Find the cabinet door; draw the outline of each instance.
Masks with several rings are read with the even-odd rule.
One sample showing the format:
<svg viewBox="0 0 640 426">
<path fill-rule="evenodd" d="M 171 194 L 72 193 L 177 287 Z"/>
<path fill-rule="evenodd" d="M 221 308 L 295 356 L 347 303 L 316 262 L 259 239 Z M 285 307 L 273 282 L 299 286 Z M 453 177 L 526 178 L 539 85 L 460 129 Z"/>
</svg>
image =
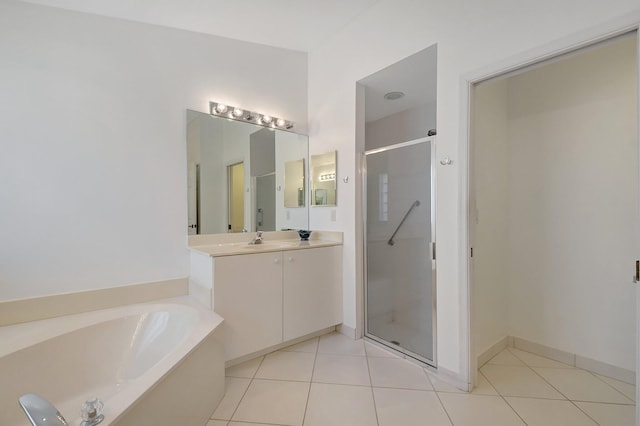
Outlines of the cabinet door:
<svg viewBox="0 0 640 426">
<path fill-rule="evenodd" d="M 213 300 L 214 311 L 224 318 L 225 349 L 226 361 L 258 351 L 282 342 L 282 252 L 243 255 L 218 257 L 214 260 L 214 277 Z"/>
<path fill-rule="evenodd" d="M 337 324 L 342 323 L 342 246 L 337 246 L 311 249 L 287 251 L 283 252 L 284 272 L 283 286 L 284 290 L 284 341 L 290 340 Z"/>
</svg>

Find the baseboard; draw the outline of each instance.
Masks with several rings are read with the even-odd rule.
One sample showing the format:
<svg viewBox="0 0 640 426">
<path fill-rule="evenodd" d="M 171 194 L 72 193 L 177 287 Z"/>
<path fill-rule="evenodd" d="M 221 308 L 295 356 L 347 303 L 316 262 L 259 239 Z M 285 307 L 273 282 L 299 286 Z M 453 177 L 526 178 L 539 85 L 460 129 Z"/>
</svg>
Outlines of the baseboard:
<svg viewBox="0 0 640 426">
<path fill-rule="evenodd" d="M 482 367 L 485 364 L 492 358 L 509 346 L 510 341 L 512 342 L 512 339 L 510 340 L 510 336 L 505 336 L 497 342 L 481 353 L 477 358 L 477 364 L 478 368 Z M 510 345 L 513 346 L 513 344 Z"/>
<path fill-rule="evenodd" d="M 208 309 L 213 310 L 212 305 L 212 289 L 203 286 L 198 284 L 193 280 L 189 280 L 188 285 L 188 289 L 190 297 L 191 296 L 198 302 Z"/>
<path fill-rule="evenodd" d="M 575 354 L 531 341 L 518 337 L 514 337 L 514 347 L 518 349 L 551 359 L 568 365 L 575 366 L 576 364 L 575 360 L 576 356 Z"/>
<path fill-rule="evenodd" d="M 600 375 L 616 379 L 626 383 L 632 384 L 636 384 L 636 373 L 633 371 L 612 365 L 599 361 L 577 355 L 576 356 L 576 361 L 575 366 L 579 368 L 593 372 Z"/>
<path fill-rule="evenodd" d="M 477 357 L 479 368 L 485 364 L 502 350 L 508 347 L 512 347 L 557 361 L 562 363 L 589 371 L 594 373 L 612 378 L 634 385 L 636 382 L 636 373 L 637 372 L 572 353 L 514 336 L 505 336 Z"/>
<path fill-rule="evenodd" d="M 187 278 L 128 285 L 70 293 L 57 294 L 21 299 L 4 301 L 0 302 L 0 326 L 45 319 L 132 304 L 147 302 L 160 299 L 183 296 L 188 294 L 188 287 Z"/>
<path fill-rule="evenodd" d="M 292 345 L 303 342 L 312 338 L 330 333 L 336 330 L 336 327 L 330 327 L 323 329 L 298 338 L 287 341 L 243 356 L 228 360 L 225 363 L 225 368 L 228 368 L 256 358 Z"/>
<path fill-rule="evenodd" d="M 343 324 L 338 324 L 340 325 L 336 326 L 336 330 L 337 332 L 355 340 L 357 338 L 356 333 L 356 329 Z"/>
</svg>

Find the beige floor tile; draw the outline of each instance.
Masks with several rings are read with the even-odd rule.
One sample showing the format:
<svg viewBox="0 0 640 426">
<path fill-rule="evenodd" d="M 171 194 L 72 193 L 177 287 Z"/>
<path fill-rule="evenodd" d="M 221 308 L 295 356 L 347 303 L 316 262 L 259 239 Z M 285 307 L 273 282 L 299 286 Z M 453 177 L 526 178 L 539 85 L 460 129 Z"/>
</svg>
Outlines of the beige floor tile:
<svg viewBox="0 0 640 426">
<path fill-rule="evenodd" d="M 311 380 L 316 353 L 294 352 L 275 352 L 265 356 L 263 361 L 255 375 L 255 378 L 284 380 L 295 381 L 311 381 Z"/>
<path fill-rule="evenodd" d="M 564 400 L 534 399 L 530 398 L 505 397 L 508 403 L 529 426 L 599 426 L 593 421 L 570 401 Z"/>
<path fill-rule="evenodd" d="M 631 405 L 625 405 L 609 404 L 586 402 L 576 402 L 576 405 L 602 426 L 635 426 L 635 406 Z"/>
<path fill-rule="evenodd" d="M 429 426 L 451 426 L 451 423 L 437 395 L 432 391 L 426 391 L 384 388 L 374 388 L 374 397 L 379 424 L 379 426 L 395 426 L 399 425 L 406 426 L 424 426 L 425 419 L 429 419 Z"/>
<path fill-rule="evenodd" d="M 374 357 L 395 358 L 401 358 L 400 356 L 390 350 L 387 350 L 369 342 L 365 342 L 365 347 L 366 353 L 368 357 Z"/>
<path fill-rule="evenodd" d="M 586 370 L 576 369 L 534 368 L 535 371 L 571 400 L 593 402 L 631 404 L 633 402 L 623 394 L 602 381 Z"/>
<path fill-rule="evenodd" d="M 312 381 L 314 382 L 338 384 L 360 385 L 367 386 L 371 385 L 367 363 L 367 359 L 363 357 L 322 354 L 317 354 Z"/>
<path fill-rule="evenodd" d="M 297 344 L 286 347 L 281 351 L 303 352 L 312 353 L 316 353 L 318 345 L 319 337 L 314 338 L 310 339 Z"/>
<path fill-rule="evenodd" d="M 312 383 L 304 422 L 304 426 L 376 426 L 377 422 L 372 391 L 370 387 Z"/>
<path fill-rule="evenodd" d="M 497 396 L 498 392 L 495 389 L 481 372 L 478 372 L 477 381 L 476 385 L 470 394 L 479 395 L 488 395 Z"/>
<path fill-rule="evenodd" d="M 455 426 L 523 426 L 525 425 L 517 415 L 501 397 L 497 396 L 478 395 L 449 393 L 438 393 L 439 396 L 450 418 Z"/>
<path fill-rule="evenodd" d="M 211 417 L 213 419 L 226 420 L 230 420 L 248 387 L 252 379 L 244 378 L 227 377 L 225 381 L 225 393 L 224 397 Z"/>
<path fill-rule="evenodd" d="M 426 369 L 424 369 L 435 391 L 442 392 L 446 392 L 467 393 L 462 390 L 447 382 L 441 378 L 431 373 Z M 495 392 L 494 390 L 494 394 L 498 394 Z"/>
<path fill-rule="evenodd" d="M 424 390 L 434 390 L 422 367 L 403 359 L 381 358 L 369 358 L 369 369 L 372 385 L 376 387 L 385 387 L 409 389 Z"/>
<path fill-rule="evenodd" d="M 233 422 L 229 422 L 228 426 L 273 426 L 272 424 L 260 423 L 251 423 L 239 422 L 235 422 L 231 421 Z"/>
<path fill-rule="evenodd" d="M 631 384 L 626 383 L 612 378 L 596 374 L 594 375 L 616 389 L 621 392 L 626 396 L 633 401 L 636 401 L 636 386 Z"/>
<path fill-rule="evenodd" d="M 227 426 L 228 421 L 218 420 L 209 420 L 211 421 L 207 422 L 206 426 Z"/>
<path fill-rule="evenodd" d="M 527 365 L 531 367 L 559 368 L 575 368 L 575 367 L 544 357 L 528 352 L 524 351 L 514 348 L 508 348 L 515 356 L 521 360 Z"/>
<path fill-rule="evenodd" d="M 511 353 L 508 349 L 505 349 L 499 353 L 488 361 L 488 364 L 502 365 L 517 366 L 525 366 L 524 362 L 519 359 Z"/>
<path fill-rule="evenodd" d="M 282 425 L 302 425 L 309 388 L 309 383 L 254 379 L 247 390 L 234 415 L 231 420 L 256 423 L 272 423 Z"/>
<path fill-rule="evenodd" d="M 514 396 L 540 398 L 555 399 L 565 399 L 562 395 L 535 373 L 531 368 L 524 366 L 492 365 L 488 364 L 481 368 L 481 372 L 499 393 L 504 396 Z M 552 369 L 560 371 L 571 371 L 573 370 Z"/>
<path fill-rule="evenodd" d="M 366 356 L 363 339 L 354 340 L 339 333 L 331 333 L 320 337 L 318 348 L 318 353 L 327 354 L 345 355 Z"/>
<path fill-rule="evenodd" d="M 231 377 L 236 377 L 253 378 L 261 363 L 264 357 L 259 357 L 231 367 L 226 369 L 226 376 Z"/>
</svg>

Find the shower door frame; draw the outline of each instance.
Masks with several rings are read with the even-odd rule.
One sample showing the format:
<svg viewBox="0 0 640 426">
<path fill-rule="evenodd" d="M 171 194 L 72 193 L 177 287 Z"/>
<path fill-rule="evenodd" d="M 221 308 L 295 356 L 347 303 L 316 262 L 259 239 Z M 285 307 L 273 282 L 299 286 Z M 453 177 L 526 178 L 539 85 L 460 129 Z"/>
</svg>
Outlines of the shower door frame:
<svg viewBox="0 0 640 426">
<path fill-rule="evenodd" d="M 379 148 L 368 150 L 361 154 L 362 180 L 362 187 L 363 243 L 364 321 L 364 337 L 381 345 L 407 358 L 412 359 L 437 369 L 437 307 L 436 298 L 437 294 L 436 275 L 436 171 L 436 136 L 428 136 Z M 419 144 L 421 143 L 430 143 L 430 213 L 431 240 L 429 246 L 429 255 L 431 259 L 432 335 L 432 347 L 433 359 L 429 359 L 383 339 L 369 332 L 368 315 L 368 272 L 367 209 L 367 180 L 368 174 L 366 156 Z"/>
</svg>

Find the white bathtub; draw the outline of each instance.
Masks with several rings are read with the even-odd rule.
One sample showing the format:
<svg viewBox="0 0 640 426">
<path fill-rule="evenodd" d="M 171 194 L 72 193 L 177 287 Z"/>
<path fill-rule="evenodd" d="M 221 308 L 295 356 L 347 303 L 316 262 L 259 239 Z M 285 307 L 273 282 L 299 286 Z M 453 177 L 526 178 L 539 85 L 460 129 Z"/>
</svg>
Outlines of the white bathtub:
<svg viewBox="0 0 640 426">
<path fill-rule="evenodd" d="M 81 420 L 79 411 L 83 401 L 94 396 L 104 401 L 105 421 L 101 424 L 134 425 L 204 425 L 224 394 L 224 353 L 220 326 L 222 319 L 212 311 L 206 310 L 185 296 L 151 303 L 133 305 L 8 326 L 0 328 L 0 425 L 30 425 L 18 403 L 18 398 L 25 393 L 36 393 L 51 401 L 71 425 L 78 425 Z"/>
</svg>

